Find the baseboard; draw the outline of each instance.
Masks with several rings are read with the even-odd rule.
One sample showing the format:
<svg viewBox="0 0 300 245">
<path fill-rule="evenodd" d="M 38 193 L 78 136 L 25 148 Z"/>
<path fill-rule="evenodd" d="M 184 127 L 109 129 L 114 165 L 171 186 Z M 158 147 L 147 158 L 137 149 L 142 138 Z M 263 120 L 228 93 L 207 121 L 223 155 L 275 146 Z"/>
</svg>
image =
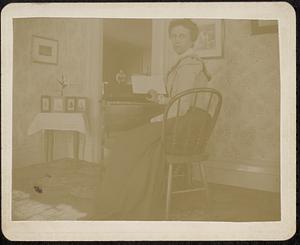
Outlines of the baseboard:
<svg viewBox="0 0 300 245">
<path fill-rule="evenodd" d="M 252 160 L 216 160 L 204 161 L 207 178 L 210 183 L 220 184 L 252 189 L 264 191 L 276 192 L 280 192 L 280 164 L 277 162 L 259 160 L 261 161 L 255 161 L 254 165 Z M 194 174 L 194 178 L 200 180 L 199 170 L 195 169 Z M 105 148 L 104 154 L 106 157 L 109 153 L 109 150 Z"/>
<path fill-rule="evenodd" d="M 45 160 L 43 145 L 43 139 L 41 134 L 37 134 L 33 136 L 29 136 L 25 139 L 23 144 L 13 147 L 13 168 L 17 168 L 40 163 L 45 162 L 46 158 Z M 73 143 L 72 139 L 72 135 L 67 132 L 55 132 L 54 136 L 53 155 L 53 160 L 65 158 L 72 157 Z"/>
<path fill-rule="evenodd" d="M 43 150 L 41 145 L 32 145 L 34 144 L 26 145 L 25 144 L 21 147 L 20 147 L 13 149 L 13 154 L 12 158 L 13 164 L 13 168 L 17 168 L 26 166 L 43 162 L 45 161 L 43 153 Z"/>
<path fill-rule="evenodd" d="M 244 160 L 242 161 L 205 161 L 205 166 L 206 174 L 208 182 L 246 188 L 265 191 L 276 192 L 280 192 L 280 174 L 279 163 L 273 162 L 255 162 L 255 164 L 251 164 L 251 161 Z M 200 178 L 199 174 L 195 174 L 195 179 Z"/>
</svg>

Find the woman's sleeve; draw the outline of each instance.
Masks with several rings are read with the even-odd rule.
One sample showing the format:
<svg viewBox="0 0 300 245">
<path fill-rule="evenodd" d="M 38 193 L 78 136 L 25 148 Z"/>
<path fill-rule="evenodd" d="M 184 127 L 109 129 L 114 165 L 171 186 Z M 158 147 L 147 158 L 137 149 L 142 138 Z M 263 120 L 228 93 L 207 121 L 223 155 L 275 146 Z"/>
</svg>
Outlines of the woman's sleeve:
<svg viewBox="0 0 300 245">
<path fill-rule="evenodd" d="M 189 64 L 183 66 L 178 69 L 176 77 L 174 83 L 173 91 L 172 92 L 172 96 L 174 96 L 179 93 L 189 89 L 204 87 L 206 86 L 207 80 L 204 75 L 203 72 L 203 64 L 198 62 L 196 63 Z M 185 97 L 181 99 L 180 106 L 180 115 L 183 115 L 189 108 L 192 105 L 194 96 L 190 95 L 191 96 L 185 96 Z M 177 114 L 177 103 L 175 103 L 170 109 L 169 113 L 169 117 L 176 116 Z"/>
<path fill-rule="evenodd" d="M 187 65 L 180 67 L 177 72 L 176 79 L 175 77 L 174 85 L 173 96 L 185 90 L 190 89 L 195 87 L 195 82 L 197 75 L 199 72 L 199 65 Z"/>
<path fill-rule="evenodd" d="M 187 64 L 183 65 L 177 69 L 175 78 L 172 83 L 173 84 L 171 93 L 172 97 L 173 97 L 182 92 L 186 90 L 195 88 L 206 87 L 208 81 L 207 76 L 203 73 L 203 67 L 204 67 L 202 62 L 195 62 L 192 60 Z M 185 97 L 181 99 L 179 115 L 183 115 L 189 108 L 193 103 L 194 96 L 190 95 Z M 174 103 L 169 110 L 168 114 L 168 118 L 175 117 L 177 114 L 177 103 Z M 157 122 L 163 120 L 163 115 L 160 115 L 151 119 L 151 122 Z M 165 97 L 163 104 L 167 104 L 171 98 Z"/>
</svg>

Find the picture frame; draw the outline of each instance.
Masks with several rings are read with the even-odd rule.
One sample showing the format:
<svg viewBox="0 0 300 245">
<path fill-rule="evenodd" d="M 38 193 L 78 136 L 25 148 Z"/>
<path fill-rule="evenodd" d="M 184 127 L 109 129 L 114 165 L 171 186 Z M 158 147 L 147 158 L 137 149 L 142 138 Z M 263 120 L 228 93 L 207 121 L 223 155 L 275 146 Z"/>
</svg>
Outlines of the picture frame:
<svg viewBox="0 0 300 245">
<path fill-rule="evenodd" d="M 65 107 L 65 111 L 68 112 L 75 112 L 76 110 L 76 99 L 77 98 L 73 97 L 69 96 L 71 97 L 66 97 Z"/>
<path fill-rule="evenodd" d="M 39 63 L 51 64 L 55 65 L 58 64 L 58 40 L 33 35 L 32 38 L 32 62 Z"/>
<path fill-rule="evenodd" d="M 79 112 L 86 112 L 87 110 L 87 98 L 85 97 L 77 97 L 76 100 L 76 111 Z"/>
<path fill-rule="evenodd" d="M 51 110 L 51 98 L 50 96 L 42 95 L 41 98 L 41 112 L 50 112 Z"/>
<path fill-rule="evenodd" d="M 64 99 L 65 98 L 61 97 L 56 96 L 58 97 L 53 97 L 52 102 L 52 111 L 55 112 L 64 112 Z"/>
<path fill-rule="evenodd" d="M 212 19 L 194 19 L 193 21 L 198 25 L 199 33 L 198 38 L 196 41 L 195 46 L 195 50 L 199 55 L 200 57 L 207 58 L 221 57 L 223 54 L 223 44 L 224 36 L 223 38 L 224 32 L 224 24 L 223 20 L 219 19 L 218 20 Z"/>
<path fill-rule="evenodd" d="M 252 20 L 251 23 L 251 34 L 254 35 L 264 34 L 271 33 L 278 33 L 278 21 L 276 20 Z"/>
</svg>

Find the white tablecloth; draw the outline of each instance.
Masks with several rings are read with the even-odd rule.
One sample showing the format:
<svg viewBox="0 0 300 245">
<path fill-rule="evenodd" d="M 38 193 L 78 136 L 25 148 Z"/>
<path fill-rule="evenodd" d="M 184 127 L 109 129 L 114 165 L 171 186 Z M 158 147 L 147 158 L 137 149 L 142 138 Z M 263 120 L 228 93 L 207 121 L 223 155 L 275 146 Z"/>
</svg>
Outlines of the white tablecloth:
<svg viewBox="0 0 300 245">
<path fill-rule="evenodd" d="M 29 136 L 30 135 L 44 129 L 55 130 L 60 130 L 77 131 L 81 133 L 86 134 L 88 131 L 88 125 L 87 120 L 85 114 L 81 113 L 40 113 L 35 116 L 35 117 L 29 127 L 27 132 Z"/>
</svg>

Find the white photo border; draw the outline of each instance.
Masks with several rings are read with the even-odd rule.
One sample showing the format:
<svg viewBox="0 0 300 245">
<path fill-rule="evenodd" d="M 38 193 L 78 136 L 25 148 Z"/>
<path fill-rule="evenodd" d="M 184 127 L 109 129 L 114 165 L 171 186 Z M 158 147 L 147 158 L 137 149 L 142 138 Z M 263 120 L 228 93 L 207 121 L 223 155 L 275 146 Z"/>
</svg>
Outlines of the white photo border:
<svg viewBox="0 0 300 245">
<path fill-rule="evenodd" d="M 2 11 L 1 20 L 1 55 L 2 59 L 1 68 L 2 101 L 1 105 L 2 111 L 2 164 L 2 198 L 2 227 L 4 235 L 11 240 L 49 240 L 53 241 L 62 240 L 70 241 L 75 240 L 224 240 L 284 240 L 290 238 L 295 233 L 296 227 L 296 23 L 295 11 L 292 6 L 284 2 L 268 2 L 210 3 L 181 3 L 37 3 L 15 3 L 7 5 Z M 13 37 L 12 24 L 14 18 L 25 18 L 28 17 L 63 17 L 86 18 L 107 18 L 111 17 L 126 18 L 196 18 L 227 19 L 256 19 L 279 20 L 281 95 L 281 221 L 273 222 L 200 222 L 165 221 L 154 222 L 130 221 L 17 221 L 11 221 L 12 167 L 12 101 Z"/>
</svg>

